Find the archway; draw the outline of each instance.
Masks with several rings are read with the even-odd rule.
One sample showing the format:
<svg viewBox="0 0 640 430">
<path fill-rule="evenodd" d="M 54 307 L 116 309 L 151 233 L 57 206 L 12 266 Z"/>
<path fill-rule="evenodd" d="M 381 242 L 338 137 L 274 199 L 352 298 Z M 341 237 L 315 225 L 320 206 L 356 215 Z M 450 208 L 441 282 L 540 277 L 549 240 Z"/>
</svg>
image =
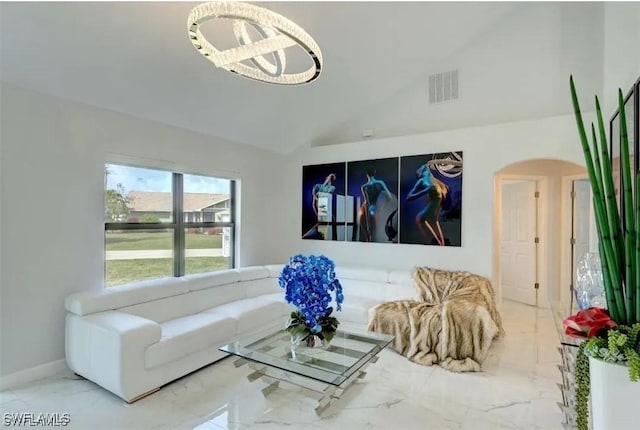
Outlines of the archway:
<svg viewBox="0 0 640 430">
<path fill-rule="evenodd" d="M 573 233 L 571 226 L 573 203 L 571 196 L 573 181 L 585 180 L 586 169 L 578 164 L 554 159 L 533 159 L 512 164 L 501 169 L 495 174 L 493 276 L 500 299 L 515 300 L 541 307 L 548 307 L 551 301 L 558 301 L 570 295 L 562 289 L 569 290 L 572 270 L 571 252 Z M 531 201 L 520 197 L 514 200 L 514 190 L 531 190 Z M 530 205 L 523 209 L 523 204 Z M 507 204 L 503 198 L 507 196 Z"/>
</svg>

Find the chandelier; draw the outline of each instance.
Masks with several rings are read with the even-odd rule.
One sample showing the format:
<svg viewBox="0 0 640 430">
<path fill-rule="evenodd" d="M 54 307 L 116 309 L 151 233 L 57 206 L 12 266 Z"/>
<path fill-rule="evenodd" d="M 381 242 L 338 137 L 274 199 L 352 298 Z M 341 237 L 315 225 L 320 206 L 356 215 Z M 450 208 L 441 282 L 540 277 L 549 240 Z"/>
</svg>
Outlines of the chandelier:
<svg viewBox="0 0 640 430">
<path fill-rule="evenodd" d="M 312 37 L 299 26 L 281 15 L 257 6 L 240 2 L 212 2 L 202 4 L 191 10 L 188 19 L 188 34 L 195 49 L 216 66 L 248 78 L 269 83 L 291 85 L 308 83 L 316 79 L 320 74 L 323 62 L 322 55 L 319 47 Z M 205 38 L 200 29 L 201 24 L 218 19 L 233 19 L 233 33 L 239 46 L 220 51 Z M 311 57 L 313 64 L 305 71 L 298 73 L 285 73 L 286 63 L 285 49 L 298 45 Z M 257 41 L 252 40 L 247 26 L 251 26 L 260 37 Z"/>
</svg>

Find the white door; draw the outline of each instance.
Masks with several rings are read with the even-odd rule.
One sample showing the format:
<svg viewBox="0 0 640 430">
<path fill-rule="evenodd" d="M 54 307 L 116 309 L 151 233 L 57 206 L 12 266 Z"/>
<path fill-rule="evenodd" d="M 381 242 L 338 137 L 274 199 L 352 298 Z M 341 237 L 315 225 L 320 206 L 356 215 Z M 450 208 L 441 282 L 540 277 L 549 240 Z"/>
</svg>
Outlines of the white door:
<svg viewBox="0 0 640 430">
<path fill-rule="evenodd" d="M 537 267 L 536 260 L 536 226 L 537 222 L 536 185 L 536 181 L 503 181 L 502 186 L 501 251 L 500 270 L 502 295 L 504 299 L 512 300 L 532 305 L 537 305 L 537 292 L 535 288 Z"/>
</svg>

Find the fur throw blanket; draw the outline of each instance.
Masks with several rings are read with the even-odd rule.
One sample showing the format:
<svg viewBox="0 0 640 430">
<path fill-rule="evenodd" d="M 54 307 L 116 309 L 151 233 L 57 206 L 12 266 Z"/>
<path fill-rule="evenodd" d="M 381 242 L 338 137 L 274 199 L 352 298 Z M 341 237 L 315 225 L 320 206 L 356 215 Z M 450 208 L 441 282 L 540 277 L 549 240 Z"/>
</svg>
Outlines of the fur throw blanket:
<svg viewBox="0 0 640 430">
<path fill-rule="evenodd" d="M 414 284 L 420 298 L 419 301 L 407 300 L 382 303 L 372 309 L 368 330 L 395 335 L 393 348 L 413 361 L 425 365 L 437 364 L 453 372 L 480 371 L 480 365 L 485 359 L 493 339 L 504 333 L 500 317 L 495 304 L 495 293 L 488 279 L 468 272 L 456 272 L 420 267 L 413 270 Z"/>
</svg>

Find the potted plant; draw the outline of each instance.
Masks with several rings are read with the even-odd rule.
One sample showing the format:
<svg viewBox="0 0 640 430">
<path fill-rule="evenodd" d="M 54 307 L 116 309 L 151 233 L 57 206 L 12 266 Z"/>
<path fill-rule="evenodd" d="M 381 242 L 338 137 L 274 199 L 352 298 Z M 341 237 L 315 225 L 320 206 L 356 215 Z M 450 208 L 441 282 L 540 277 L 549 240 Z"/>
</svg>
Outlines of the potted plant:
<svg viewBox="0 0 640 430">
<path fill-rule="evenodd" d="M 287 302 L 295 306 L 297 310 L 292 312 L 285 330 L 290 334 L 292 344 L 312 347 L 323 346 L 329 343 L 333 338 L 339 323 L 337 319 L 332 316 L 333 309 L 330 305 L 333 299 L 335 299 L 337 311 L 341 311 L 341 304 L 344 298 L 341 285 L 335 274 L 335 263 L 325 255 L 315 256 L 296 255 L 291 257 L 289 263 L 284 266 L 279 277 L 279 286 L 285 289 L 285 298 Z"/>
<path fill-rule="evenodd" d="M 640 397 L 640 383 L 636 383 L 640 374 L 640 237 L 640 200 L 637 193 L 640 188 L 640 174 L 635 179 L 635 197 L 632 186 L 632 172 L 623 96 L 622 91 L 618 91 L 621 155 L 622 197 L 624 204 L 622 214 L 618 209 L 605 129 L 598 97 L 595 101 L 598 134 L 595 125 L 591 124 L 591 145 L 587 136 L 572 76 L 570 82 L 571 95 L 579 134 L 593 195 L 593 202 L 607 306 L 607 311 L 591 308 L 566 319 L 567 332 L 574 335 L 580 332 L 589 337 L 579 348 L 575 372 L 577 424 L 580 430 L 588 428 L 588 400 L 590 391 L 592 399 L 592 422 L 594 430 L 636 428 L 640 422 L 640 409 L 635 405 Z"/>
</svg>

